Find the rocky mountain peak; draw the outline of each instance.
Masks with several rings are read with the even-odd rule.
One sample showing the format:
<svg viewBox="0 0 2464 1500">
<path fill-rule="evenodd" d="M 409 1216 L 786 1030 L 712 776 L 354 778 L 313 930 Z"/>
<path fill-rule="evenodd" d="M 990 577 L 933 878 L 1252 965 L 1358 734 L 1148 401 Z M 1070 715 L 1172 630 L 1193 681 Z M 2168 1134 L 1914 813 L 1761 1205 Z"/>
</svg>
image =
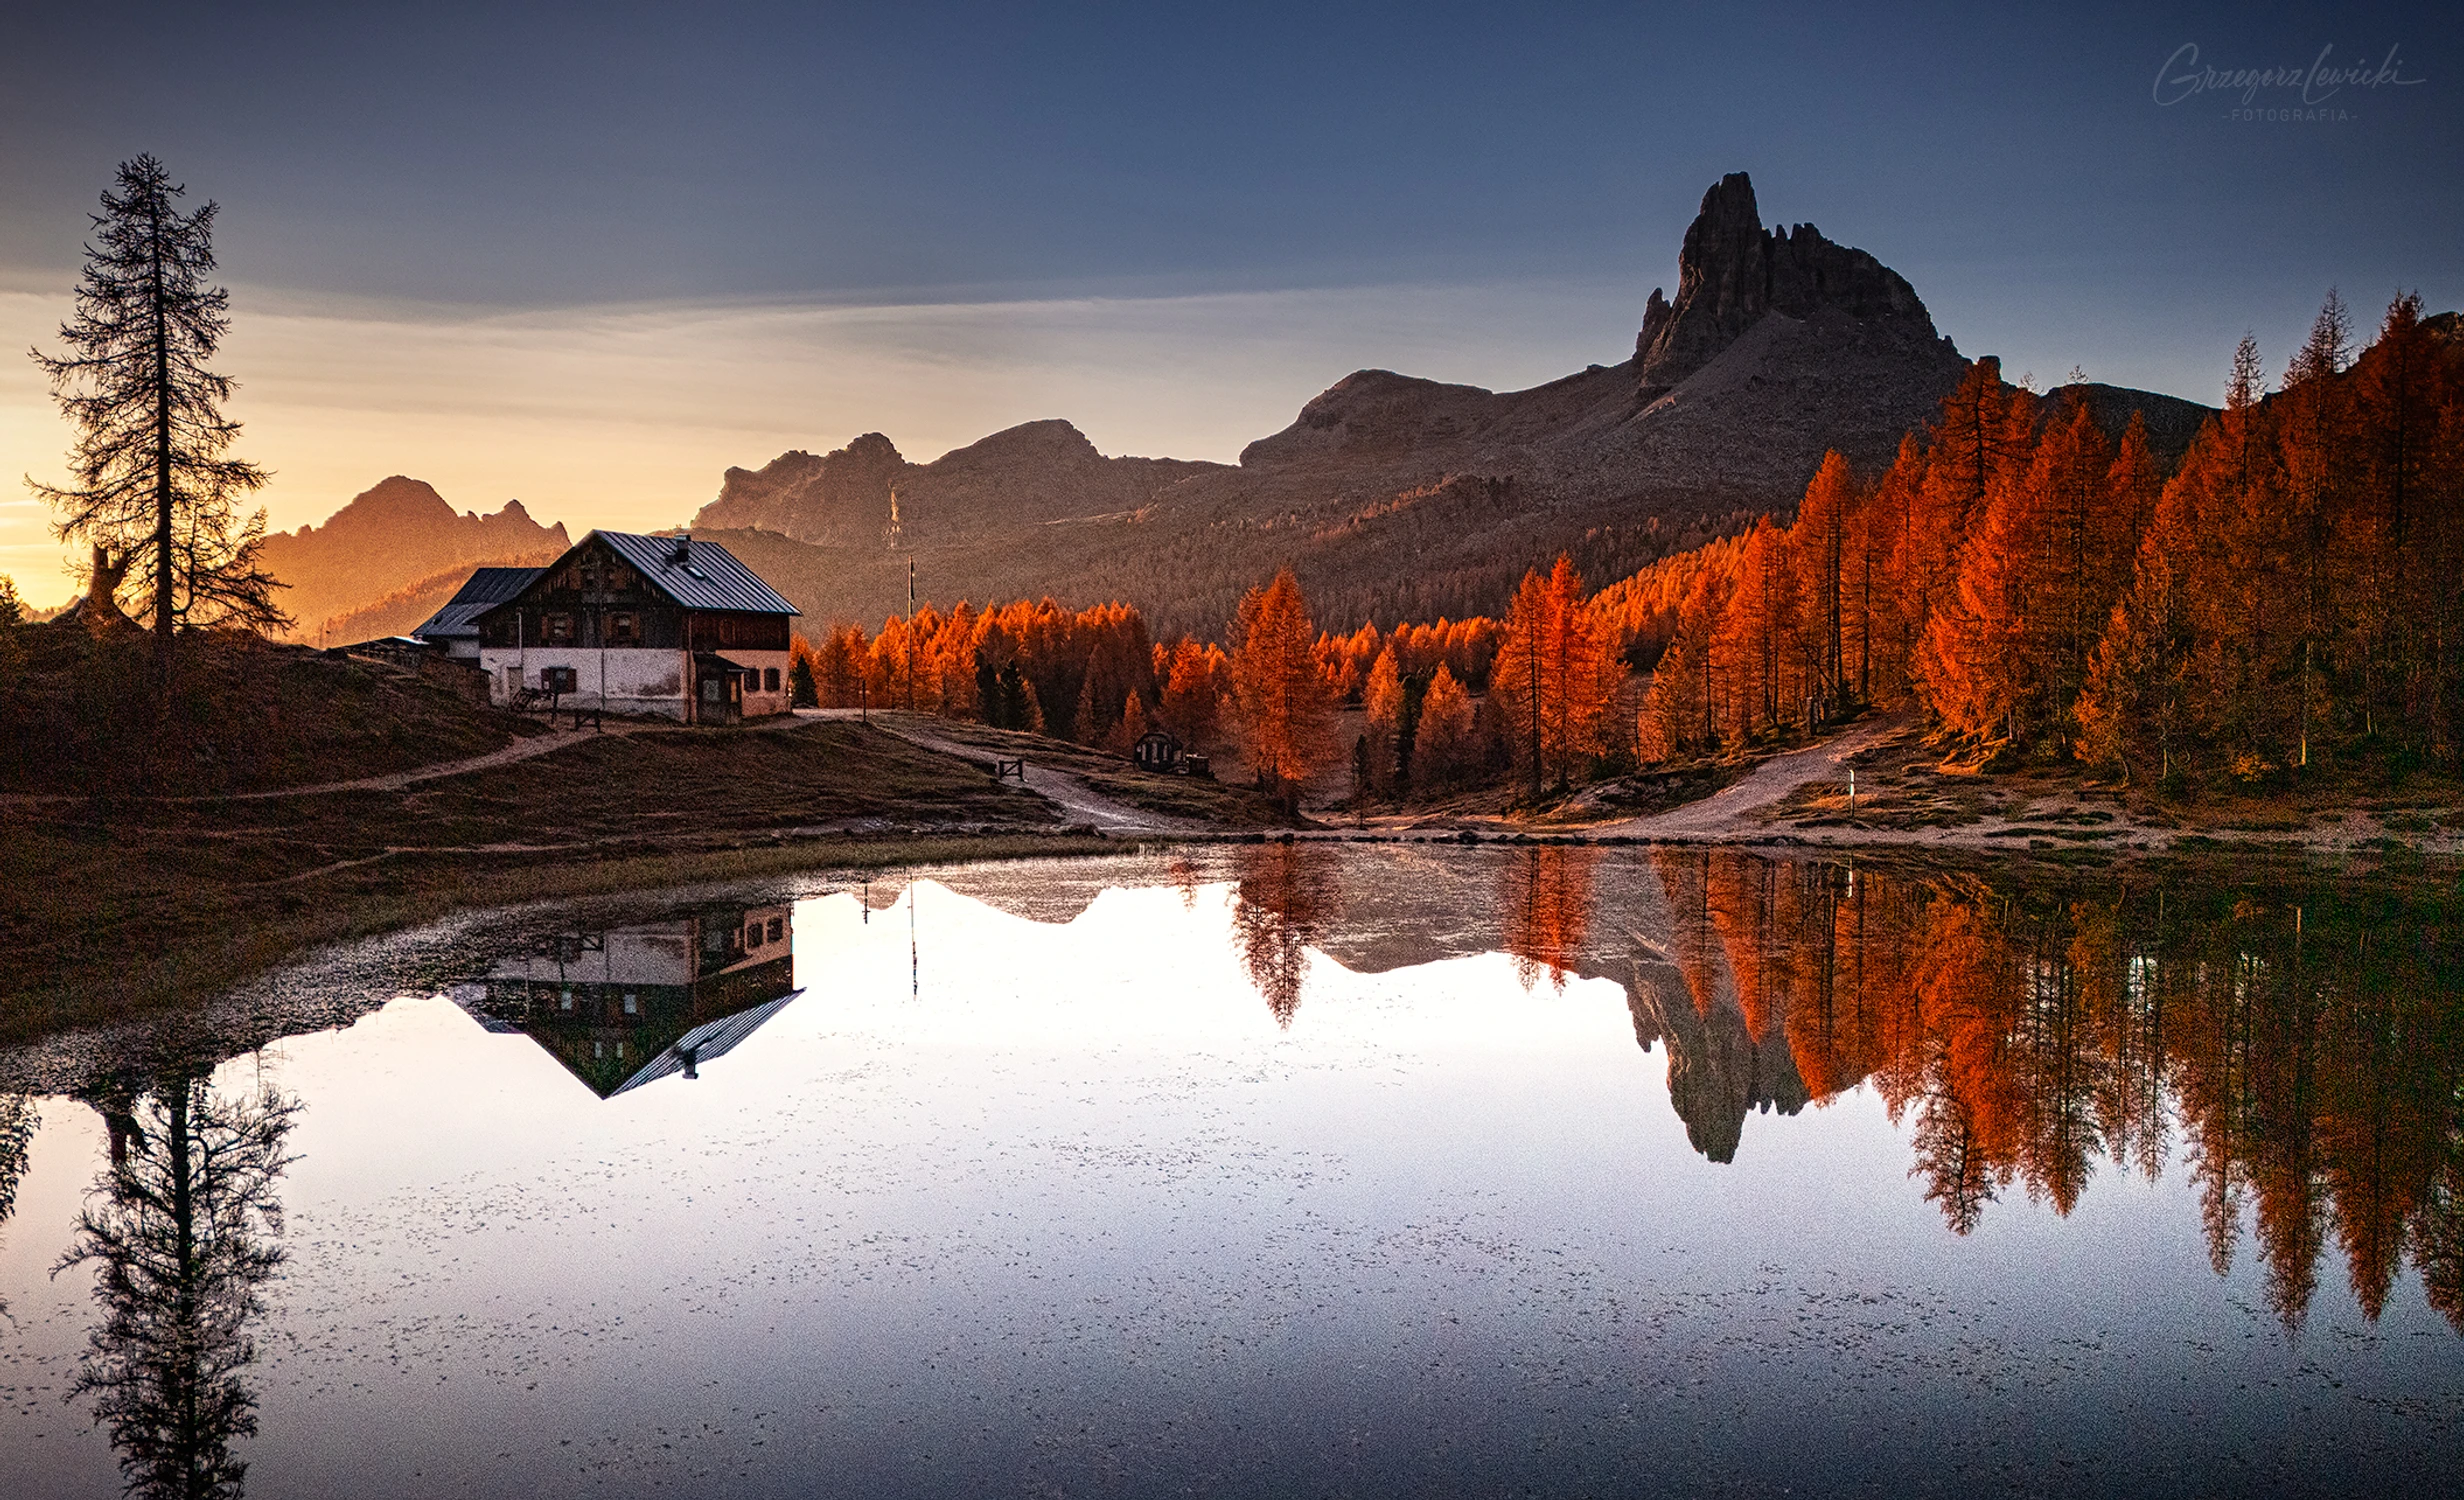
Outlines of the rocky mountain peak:
<svg viewBox="0 0 2464 1500">
<path fill-rule="evenodd" d="M 800 449 L 789 449 L 756 471 L 734 466 L 725 470 L 719 495 L 697 513 L 692 524 L 700 529 L 765 529 L 806 541 L 860 544 L 876 539 L 888 520 L 890 489 L 910 467 L 891 440 L 879 432 L 867 432 L 822 456 Z"/>
<path fill-rule="evenodd" d="M 1091 441 L 1067 419 L 1052 418 L 1026 422 L 994 433 L 942 456 L 931 467 L 941 470 L 1020 462 L 1077 467 L 1102 464 L 1104 457 Z"/>
<path fill-rule="evenodd" d="M 1703 367 L 1771 312 L 1806 321 L 1827 312 L 1912 339 L 1939 340 L 1929 314 L 1909 283 L 1866 252 L 1830 242 L 1811 224 L 1765 230 L 1748 174 L 1727 174 L 1707 192 L 1681 246 L 1677 294 L 1672 302 L 1656 287 L 1650 296 L 1636 350 L 1639 383 L 1647 393 L 1668 389 Z"/>
<path fill-rule="evenodd" d="M 324 530 L 380 530 L 394 526 L 449 523 L 455 519 L 455 512 L 430 484 L 398 474 L 386 478 L 354 497 L 327 519 Z M 303 527 L 301 535 L 316 528 Z"/>
</svg>

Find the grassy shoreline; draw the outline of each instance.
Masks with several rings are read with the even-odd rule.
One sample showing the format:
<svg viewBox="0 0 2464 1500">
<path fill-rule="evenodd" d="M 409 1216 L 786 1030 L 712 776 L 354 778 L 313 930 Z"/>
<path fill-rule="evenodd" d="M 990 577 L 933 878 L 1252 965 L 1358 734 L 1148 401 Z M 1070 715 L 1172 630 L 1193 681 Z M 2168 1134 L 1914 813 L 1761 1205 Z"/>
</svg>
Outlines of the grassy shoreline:
<svg viewBox="0 0 2464 1500">
<path fill-rule="evenodd" d="M 2237 867 L 2464 890 L 2448 839 L 2355 839 L 2353 830 L 2148 828 L 2114 797 L 2083 806 L 2072 787 L 1944 776 L 1904 743 L 1870 758 L 1861 818 L 1842 817 L 1837 788 L 1817 780 L 1708 833 L 1655 837 L 1634 812 L 1683 804 L 1735 780 L 1735 769 L 1590 810 L 1613 821 L 1593 826 L 1460 808 L 1396 811 L 1359 826 L 1272 827 L 1265 802 L 1237 788 L 1145 777 L 1144 810 L 1213 823 L 1206 831 L 1099 834 L 1064 824 L 1053 805 L 992 778 L 967 755 L 936 753 L 873 724 L 809 719 L 770 727 L 578 738 L 554 753 L 391 790 L 358 789 L 292 797 L 100 802 L 12 809 L 0 837 L 0 1045 L 67 1027 L 124 1019 L 226 991 L 316 948 L 419 927 L 466 911 L 818 871 L 1115 853 L 1147 844 L 1300 841 L 1430 846 L 1714 844 L 1782 858 L 1833 859 L 1951 871 L 1996 865 L 2049 868 Z M 1103 795 L 1139 778 L 1088 751 L 970 727 L 948 736 L 970 751 L 1018 750 L 1049 760 Z M 2059 822 L 2035 823 L 2030 808 L 2069 806 Z M 1999 837 L 2004 820 L 2028 836 Z"/>
<path fill-rule="evenodd" d="M 1070 831 L 973 834 L 833 835 L 744 848 L 632 855 L 579 864 L 526 861 L 486 870 L 442 870 L 399 891 L 325 904 L 233 928 L 198 927 L 160 951 L 154 961 L 7 996 L 0 1004 L 0 1045 L 17 1044 L 64 1028 L 124 1021 L 224 992 L 321 948 L 403 932 L 467 913 L 509 906 L 692 887 L 819 871 L 855 871 L 936 864 L 1096 856 L 1121 852 L 1121 841 Z"/>
</svg>

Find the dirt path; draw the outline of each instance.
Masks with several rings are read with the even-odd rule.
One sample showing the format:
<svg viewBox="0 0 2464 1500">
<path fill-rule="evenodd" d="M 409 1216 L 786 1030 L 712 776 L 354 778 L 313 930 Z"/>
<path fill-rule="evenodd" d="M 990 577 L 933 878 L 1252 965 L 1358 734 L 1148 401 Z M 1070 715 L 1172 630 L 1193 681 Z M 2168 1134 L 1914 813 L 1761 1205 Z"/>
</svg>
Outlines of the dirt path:
<svg viewBox="0 0 2464 1500">
<path fill-rule="evenodd" d="M 1054 804 L 1071 820 L 1107 834 L 1190 834 L 1214 831 L 1210 825 L 1194 820 L 1147 811 L 1103 794 L 1078 776 L 1035 764 L 1030 758 L 1024 765 L 1023 784 L 1027 790 Z M 926 726 L 904 717 L 884 714 L 872 723 L 922 749 L 980 763 L 990 752 L 936 735 Z M 858 711 L 840 709 L 799 710 L 799 718 L 854 718 Z"/>
<path fill-rule="evenodd" d="M 1746 815 L 1778 802 L 1808 782 L 1841 778 L 1843 761 L 1881 742 L 1899 727 L 1896 723 L 1879 723 L 1858 728 L 1817 745 L 1772 757 L 1756 766 L 1747 775 L 1712 796 L 1655 814 L 1590 826 L 1582 831 L 1589 836 L 1663 838 L 1675 840 L 1736 839 L 1766 832 L 1759 824 L 1745 823 Z"/>
<path fill-rule="evenodd" d="M 358 791 L 397 791 L 425 781 L 468 773 L 533 758 L 595 736 L 598 731 L 552 730 L 546 734 L 521 738 L 494 751 L 450 761 L 439 762 L 380 775 L 349 780 L 244 792 L 146 798 L 147 802 L 172 803 L 257 801 Z M 0 794 L 0 808 L 76 803 L 89 800 L 80 794 Z M 612 736 L 656 731 L 653 727 L 625 724 L 609 726 L 604 734 Z"/>
<path fill-rule="evenodd" d="M 523 738 L 486 754 L 353 780 L 234 794 L 221 798 L 189 798 L 164 800 L 214 800 L 247 801 L 359 791 L 399 791 L 419 783 L 514 763 L 553 752 L 573 743 L 604 736 L 598 731 L 552 729 L 546 734 Z M 621 736 L 644 732 L 644 726 L 612 725 L 603 732 L 607 736 Z"/>
</svg>

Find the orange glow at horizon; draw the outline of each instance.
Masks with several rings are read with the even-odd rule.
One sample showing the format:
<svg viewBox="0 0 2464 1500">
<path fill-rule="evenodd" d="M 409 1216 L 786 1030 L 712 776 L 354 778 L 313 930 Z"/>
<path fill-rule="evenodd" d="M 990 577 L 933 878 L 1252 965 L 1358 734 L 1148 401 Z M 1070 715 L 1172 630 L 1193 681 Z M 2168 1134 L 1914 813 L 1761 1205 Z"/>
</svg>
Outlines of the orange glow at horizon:
<svg viewBox="0 0 2464 1500">
<path fill-rule="evenodd" d="M 514 498 L 540 523 L 646 529 L 683 523 L 716 494 L 727 466 L 759 467 L 790 447 L 822 452 L 878 430 L 918 463 L 1017 423 L 1060 416 L 1076 423 L 1104 452 L 1234 461 L 1244 443 L 1284 426 L 1307 398 L 1356 367 L 1380 364 L 1503 387 L 1551 378 L 1600 353 L 1591 343 L 1621 326 L 1628 289 L 1569 283 L 880 306 L 661 305 L 519 312 L 320 303 L 234 286 L 232 329 L 217 363 L 240 384 L 226 412 L 244 425 L 238 453 L 274 472 L 260 498 L 276 531 L 317 523 L 392 473 L 426 480 L 457 510 L 492 512 Z M 71 437 L 31 361 L 0 359 L 0 472 L 59 481 Z M 0 491 L 0 568 L 36 608 L 73 594 L 72 557 L 50 534 L 50 513 L 19 486 Z M 0 292 L 0 347 L 54 346 L 68 291 L 28 291 L 21 276 Z"/>
</svg>

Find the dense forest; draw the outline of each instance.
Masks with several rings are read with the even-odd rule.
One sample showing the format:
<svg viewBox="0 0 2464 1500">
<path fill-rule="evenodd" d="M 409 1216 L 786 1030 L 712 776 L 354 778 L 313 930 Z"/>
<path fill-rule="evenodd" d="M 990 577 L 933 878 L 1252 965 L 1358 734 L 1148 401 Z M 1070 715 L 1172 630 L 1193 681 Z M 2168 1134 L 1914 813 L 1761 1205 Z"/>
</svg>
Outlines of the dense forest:
<svg viewBox="0 0 2464 1500">
<path fill-rule="evenodd" d="M 2464 712 L 2464 336 L 2454 313 L 2424 320 L 2416 297 L 2398 297 L 2356 360 L 2344 306 L 2332 295 L 2274 393 L 2266 392 L 2256 346 L 2246 338 L 2234 359 L 2224 406 L 2167 475 L 2135 419 L 2116 441 L 2065 388 L 2044 397 L 2003 384 L 1992 359 L 1975 364 L 1929 431 L 1908 435 L 1888 470 L 1867 480 L 1835 456 L 1821 467 L 1790 524 L 1762 519 L 1737 543 L 1670 560 L 1634 581 L 1631 600 L 1666 641 L 1641 726 L 1646 752 L 1661 759 L 1702 753 L 1867 704 L 1914 707 L 1948 734 L 2034 759 L 2078 759 L 2143 781 L 2232 776 L 2252 781 L 2326 761 L 2352 766 L 2455 765 Z"/>
<path fill-rule="evenodd" d="M 1622 667 L 1608 618 L 1585 597 L 1579 575 L 1562 557 L 1553 572 L 1528 576 L 1511 617 L 1321 632 L 1289 570 L 1243 597 L 1224 646 L 1192 637 L 1156 642 L 1139 610 L 1117 603 L 1072 611 L 1048 599 L 977 610 L 964 601 L 947 612 L 928 606 L 889 620 L 874 635 L 842 622 L 816 642 L 795 638 L 791 676 L 797 701 L 828 707 L 872 706 L 930 713 L 1067 738 L 1123 752 L 1149 730 L 1162 729 L 1195 750 L 1234 746 L 1269 789 L 1287 794 L 1349 753 L 1362 791 L 1392 795 L 1407 780 L 1423 788 L 1457 788 L 1516 765 L 1565 779 L 1599 758 Z M 1348 746 L 1340 742 L 1333 716 L 1345 706 L 1364 710 L 1363 727 Z"/>
</svg>

